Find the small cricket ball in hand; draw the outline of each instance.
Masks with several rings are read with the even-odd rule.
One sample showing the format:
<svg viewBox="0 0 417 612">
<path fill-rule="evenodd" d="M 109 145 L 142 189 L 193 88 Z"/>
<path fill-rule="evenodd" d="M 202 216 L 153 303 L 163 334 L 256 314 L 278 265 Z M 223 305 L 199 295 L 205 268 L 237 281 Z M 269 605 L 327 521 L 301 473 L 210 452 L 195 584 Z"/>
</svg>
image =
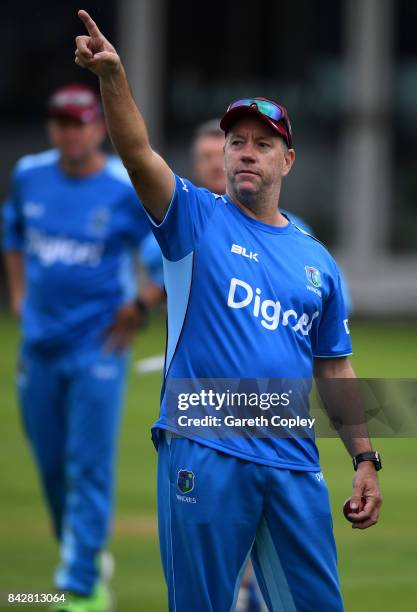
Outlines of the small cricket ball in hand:
<svg viewBox="0 0 417 612">
<path fill-rule="evenodd" d="M 344 516 L 349 520 L 348 514 L 356 514 L 363 510 L 365 506 L 366 502 L 366 498 L 362 497 L 358 508 L 356 509 L 352 509 L 350 503 L 351 502 L 351 498 L 349 498 L 344 502 L 343 509 Z"/>
</svg>

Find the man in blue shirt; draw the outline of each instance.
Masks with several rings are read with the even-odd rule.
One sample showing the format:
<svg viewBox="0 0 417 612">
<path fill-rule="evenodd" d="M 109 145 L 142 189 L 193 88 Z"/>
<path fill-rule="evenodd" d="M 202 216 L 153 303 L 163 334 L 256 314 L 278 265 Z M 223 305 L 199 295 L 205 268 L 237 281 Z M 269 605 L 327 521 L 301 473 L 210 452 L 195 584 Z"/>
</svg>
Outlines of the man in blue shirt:
<svg viewBox="0 0 417 612">
<path fill-rule="evenodd" d="M 184 392 L 203 381 L 263 379 L 310 381 L 313 375 L 327 379 L 355 377 L 348 359 L 351 348 L 337 265 L 324 247 L 315 239 L 301 231 L 277 210 L 282 180 L 289 173 L 295 159 L 290 122 L 285 108 L 263 98 L 241 99 L 230 105 L 220 124 L 225 133 L 226 196 L 218 196 L 177 176 L 150 146 L 145 123 L 131 95 L 124 69 L 116 52 L 85 11 L 78 12 L 89 34 L 77 37 L 76 63 L 98 74 L 110 134 L 146 210 L 163 254 L 168 306 L 168 332 L 165 373 L 160 415 L 153 432 L 158 451 L 158 509 L 162 559 L 168 588 L 169 610 L 218 611 L 233 610 L 242 572 L 250 554 L 268 610 L 303 611 L 341 611 L 343 607 L 337 574 L 336 555 L 327 489 L 322 476 L 314 436 L 275 436 L 195 435 L 200 423 L 185 425 L 186 415 L 172 414 L 171 391 L 182 387 L 184 393 L 178 394 L 178 411 L 187 410 L 192 422 L 192 410 L 206 405 L 211 388 L 192 394 Z M 348 516 L 355 527 L 363 529 L 377 523 L 380 501 L 376 472 L 381 465 L 368 437 L 353 437 L 351 429 L 341 432 L 346 447 L 355 460 L 356 475 L 350 505 L 356 509 L 365 497 L 364 509 Z"/>
<path fill-rule="evenodd" d="M 195 129 L 191 146 L 192 176 L 196 184 L 218 194 L 224 194 L 226 190 L 226 181 L 224 165 L 224 152 L 225 136 L 224 132 L 220 127 L 220 119 L 212 119 L 201 124 Z M 244 570 L 235 609 L 239 612 L 258 612 L 263 609 L 258 586 L 254 574 L 252 564 L 248 562 L 248 567 Z M 300 217 L 285 212 L 289 219 L 299 227 L 308 233 L 313 234 L 312 230 Z"/>
<path fill-rule="evenodd" d="M 56 536 L 61 544 L 61 563 L 55 578 L 56 587 L 71 594 L 61 609 L 91 612 L 110 609 L 109 594 L 99 578 L 99 554 L 107 541 L 112 513 L 113 477 L 117 435 L 128 363 L 129 347 L 136 331 L 144 321 L 145 311 L 162 291 L 159 285 L 162 265 L 160 252 L 124 168 L 117 157 L 105 155 L 100 148 L 106 134 L 99 98 L 89 87 L 74 84 L 61 88 L 50 98 L 48 108 L 48 133 L 54 149 L 43 153 L 22 157 L 14 170 L 10 195 L 4 206 L 4 244 L 13 312 L 21 318 L 22 336 L 18 383 L 24 426 L 36 460 Z M 147 304 L 137 300 L 134 263 L 142 245 L 149 271 L 159 286 L 146 287 Z"/>
</svg>

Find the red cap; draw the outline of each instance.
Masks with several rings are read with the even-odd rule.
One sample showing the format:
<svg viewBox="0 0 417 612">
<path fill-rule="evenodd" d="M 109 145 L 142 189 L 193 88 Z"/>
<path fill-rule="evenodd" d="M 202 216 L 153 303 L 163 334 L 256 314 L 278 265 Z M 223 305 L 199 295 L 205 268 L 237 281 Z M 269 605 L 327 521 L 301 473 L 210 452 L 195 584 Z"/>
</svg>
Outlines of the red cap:
<svg viewBox="0 0 417 612">
<path fill-rule="evenodd" d="M 48 109 L 47 111 L 48 117 L 54 118 L 61 117 L 69 117 L 86 124 L 102 116 L 102 111 L 99 97 L 93 89 L 85 85 L 79 84 L 70 84 L 59 89 L 52 94 L 48 101 Z"/>
<path fill-rule="evenodd" d="M 287 111 L 285 107 L 265 98 L 255 98 L 252 100 L 271 102 L 282 111 L 283 118 L 276 120 L 269 117 L 263 113 L 257 108 L 256 104 L 235 106 L 227 110 L 220 122 L 220 127 L 226 134 L 237 120 L 246 116 L 255 116 L 263 121 L 275 131 L 279 133 L 283 138 L 289 148 L 293 146 L 291 125 Z"/>
</svg>

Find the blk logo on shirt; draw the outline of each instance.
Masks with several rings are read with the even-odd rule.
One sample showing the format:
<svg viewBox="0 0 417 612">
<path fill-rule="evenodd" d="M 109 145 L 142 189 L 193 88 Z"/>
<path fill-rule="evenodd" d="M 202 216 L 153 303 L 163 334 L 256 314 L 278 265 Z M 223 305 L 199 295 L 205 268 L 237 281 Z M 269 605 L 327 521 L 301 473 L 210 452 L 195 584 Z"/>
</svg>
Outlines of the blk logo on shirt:
<svg viewBox="0 0 417 612">
<path fill-rule="evenodd" d="M 256 262 L 259 263 L 258 254 L 258 253 L 251 251 L 247 251 L 246 248 L 236 244 L 233 244 L 231 248 L 231 252 L 242 256 L 248 259 Z"/>
</svg>

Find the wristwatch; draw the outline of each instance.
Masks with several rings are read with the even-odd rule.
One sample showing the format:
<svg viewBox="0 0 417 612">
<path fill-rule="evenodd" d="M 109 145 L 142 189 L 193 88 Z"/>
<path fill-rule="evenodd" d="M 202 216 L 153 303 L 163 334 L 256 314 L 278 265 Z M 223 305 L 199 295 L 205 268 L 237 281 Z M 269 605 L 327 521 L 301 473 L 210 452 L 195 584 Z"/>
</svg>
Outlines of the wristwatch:
<svg viewBox="0 0 417 612">
<path fill-rule="evenodd" d="M 375 451 L 371 451 L 367 452 L 361 453 L 353 457 L 353 464 L 355 472 L 358 468 L 359 463 L 366 461 L 370 461 L 374 464 L 376 471 L 379 471 L 382 467 L 381 459 L 379 453 Z"/>
</svg>

